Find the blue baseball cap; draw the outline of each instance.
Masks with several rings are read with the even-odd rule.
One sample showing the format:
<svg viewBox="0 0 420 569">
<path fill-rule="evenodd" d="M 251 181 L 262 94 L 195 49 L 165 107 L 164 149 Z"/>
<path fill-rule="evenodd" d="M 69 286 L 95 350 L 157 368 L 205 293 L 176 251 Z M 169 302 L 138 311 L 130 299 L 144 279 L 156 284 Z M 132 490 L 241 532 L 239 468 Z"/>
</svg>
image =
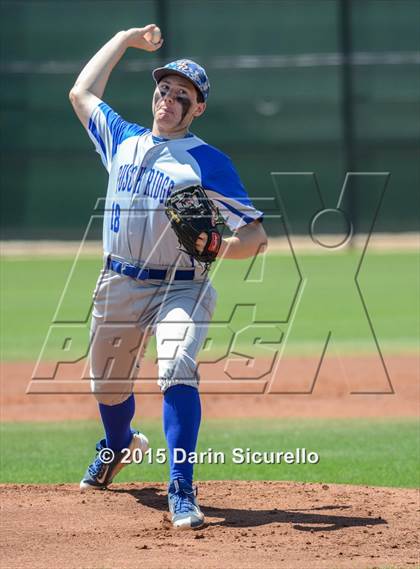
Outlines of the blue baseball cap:
<svg viewBox="0 0 420 569">
<path fill-rule="evenodd" d="M 163 67 L 155 69 L 152 74 L 157 84 L 165 76 L 171 74 L 177 74 L 191 81 L 202 95 L 205 102 L 209 96 L 210 84 L 205 69 L 194 61 L 187 59 L 181 59 L 167 64 Z"/>
</svg>

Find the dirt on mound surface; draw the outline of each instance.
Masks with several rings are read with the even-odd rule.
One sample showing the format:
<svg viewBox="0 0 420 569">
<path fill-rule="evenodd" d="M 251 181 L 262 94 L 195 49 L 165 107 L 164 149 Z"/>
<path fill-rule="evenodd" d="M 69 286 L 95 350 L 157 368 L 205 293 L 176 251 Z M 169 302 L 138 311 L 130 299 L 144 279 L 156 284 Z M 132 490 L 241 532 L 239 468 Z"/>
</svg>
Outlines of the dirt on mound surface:
<svg viewBox="0 0 420 569">
<path fill-rule="evenodd" d="M 218 568 L 288 568 L 401 568 L 417 566 L 419 546 L 418 495 L 416 490 L 302 483 L 213 481 L 200 483 L 200 503 L 206 516 L 206 526 L 194 531 L 173 530 L 168 517 L 165 488 L 163 484 L 137 483 L 114 485 L 107 491 L 97 491 L 81 494 L 75 485 L 42 486 L 20 485 L 0 485 L 4 522 L 2 536 L 2 566 L 12 569 L 44 569 L 49 566 L 64 569 L 100 569 L 115 568 L 128 569 L 201 567 L 205 569 Z"/>
</svg>

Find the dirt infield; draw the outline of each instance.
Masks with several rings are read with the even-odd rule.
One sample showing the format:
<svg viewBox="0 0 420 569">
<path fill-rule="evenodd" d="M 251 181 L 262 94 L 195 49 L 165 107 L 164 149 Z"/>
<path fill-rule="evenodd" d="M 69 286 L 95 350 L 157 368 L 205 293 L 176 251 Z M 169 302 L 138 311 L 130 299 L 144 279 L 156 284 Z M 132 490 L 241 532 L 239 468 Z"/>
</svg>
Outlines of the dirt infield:
<svg viewBox="0 0 420 569">
<path fill-rule="evenodd" d="M 195 531 L 183 532 L 172 529 L 168 520 L 166 498 L 163 484 L 138 484 L 116 485 L 106 492 L 98 491 L 81 495 L 75 485 L 43 486 L 22 486 L 8 485 L 0 487 L 4 520 L 2 566 L 12 569 L 44 569 L 49 566 L 71 569 L 145 568 L 174 569 L 187 567 L 256 569 L 359 568 L 389 568 L 416 567 L 418 560 L 418 518 L 416 512 L 417 494 L 415 490 L 277 482 L 218 482 L 200 483 L 200 499 L 206 518 L 206 527 Z"/>
<path fill-rule="evenodd" d="M 418 404 L 420 392 L 419 365 L 417 356 L 386 356 L 386 364 L 394 393 L 360 395 L 350 393 L 372 387 L 389 389 L 387 385 L 375 378 L 379 368 L 377 356 L 350 357 L 339 359 L 331 357 L 325 359 L 312 394 L 260 394 L 256 392 L 259 382 L 250 383 L 255 393 L 205 393 L 215 386 L 212 381 L 223 376 L 223 362 L 209 366 L 202 374 L 203 418 L 261 417 L 266 418 L 283 417 L 393 417 L 418 416 Z M 64 371 L 63 376 L 50 381 L 32 381 L 30 394 L 26 393 L 34 368 L 34 363 L 10 363 L 2 363 L 1 384 L 1 421 L 59 421 L 67 419 L 98 419 L 97 405 L 89 390 L 89 381 L 79 381 L 72 384 L 67 383 L 68 379 L 77 377 L 75 367 Z M 139 414 L 139 418 L 150 418 L 161 417 L 161 397 L 157 392 L 156 382 L 153 378 L 150 383 L 155 388 L 155 394 L 146 394 L 142 385 L 136 386 Z M 284 384 L 285 390 L 295 390 L 306 369 L 313 367 L 313 358 L 296 357 L 287 361 L 284 375 L 290 378 L 289 384 Z M 156 377 L 156 369 L 152 362 L 146 360 L 142 366 L 143 377 Z M 350 383 L 348 379 L 350 369 L 353 375 Z"/>
</svg>

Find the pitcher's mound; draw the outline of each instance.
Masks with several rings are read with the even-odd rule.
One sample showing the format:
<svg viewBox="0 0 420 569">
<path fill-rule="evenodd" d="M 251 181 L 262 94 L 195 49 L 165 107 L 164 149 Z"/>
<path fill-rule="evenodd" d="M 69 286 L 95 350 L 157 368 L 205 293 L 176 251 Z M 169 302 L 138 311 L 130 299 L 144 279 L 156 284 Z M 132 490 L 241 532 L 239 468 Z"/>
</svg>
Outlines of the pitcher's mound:
<svg viewBox="0 0 420 569">
<path fill-rule="evenodd" d="M 165 486 L 161 484 L 144 483 L 113 485 L 110 490 L 81 494 L 76 485 L 0 485 L 3 513 L 3 566 L 9 569 L 44 569 L 49 566 L 64 569 L 130 569 L 199 567 L 204 568 L 272 569 L 359 568 L 390 568 L 415 567 L 418 561 L 419 533 L 417 490 L 377 488 L 342 485 L 276 482 L 213 481 L 199 483 L 199 500 L 206 517 L 206 525 L 197 531 L 172 530 L 167 510 Z"/>
</svg>

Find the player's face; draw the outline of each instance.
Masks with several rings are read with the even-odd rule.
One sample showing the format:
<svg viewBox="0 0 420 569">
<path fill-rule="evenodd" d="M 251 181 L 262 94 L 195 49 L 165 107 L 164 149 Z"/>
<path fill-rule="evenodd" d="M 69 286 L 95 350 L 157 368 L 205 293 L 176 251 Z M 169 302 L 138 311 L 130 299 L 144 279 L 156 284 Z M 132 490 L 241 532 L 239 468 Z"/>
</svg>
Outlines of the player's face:
<svg viewBox="0 0 420 569">
<path fill-rule="evenodd" d="M 153 113 L 155 122 L 162 131 L 167 133 L 176 132 L 183 129 L 187 129 L 194 118 L 199 116 L 205 111 L 205 103 L 199 103 L 197 99 L 197 92 L 192 83 L 182 77 L 175 75 L 170 75 L 164 77 L 156 87 L 153 98 Z"/>
</svg>

